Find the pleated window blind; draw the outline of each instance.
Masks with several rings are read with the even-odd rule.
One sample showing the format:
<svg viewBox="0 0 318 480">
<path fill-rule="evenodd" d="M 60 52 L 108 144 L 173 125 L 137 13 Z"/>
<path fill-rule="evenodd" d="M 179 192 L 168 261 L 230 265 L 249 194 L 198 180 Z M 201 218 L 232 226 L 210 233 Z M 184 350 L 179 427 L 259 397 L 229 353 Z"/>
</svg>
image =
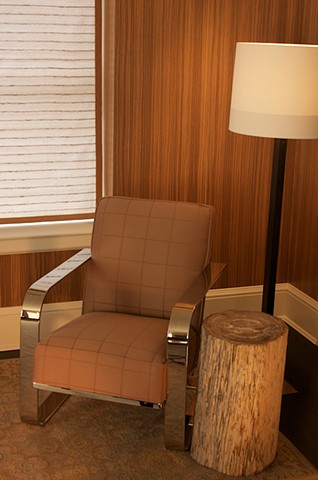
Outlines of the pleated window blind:
<svg viewBox="0 0 318 480">
<path fill-rule="evenodd" d="M 25 219 L 29 221 L 30 217 L 50 217 L 89 216 L 95 209 L 96 193 L 95 47 L 95 0 L 3 0 L 0 5 L 0 220 Z"/>
</svg>

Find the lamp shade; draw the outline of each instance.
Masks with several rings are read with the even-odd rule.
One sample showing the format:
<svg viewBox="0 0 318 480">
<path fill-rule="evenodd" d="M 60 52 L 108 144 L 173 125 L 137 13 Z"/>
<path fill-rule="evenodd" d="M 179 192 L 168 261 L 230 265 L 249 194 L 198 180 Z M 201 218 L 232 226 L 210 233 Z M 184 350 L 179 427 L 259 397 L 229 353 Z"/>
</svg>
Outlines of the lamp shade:
<svg viewBox="0 0 318 480">
<path fill-rule="evenodd" d="M 234 132 L 255 136 L 275 138 L 313 139 L 318 137 L 318 45 L 254 43 L 243 43 L 237 43 L 233 80 L 229 129 Z"/>
</svg>

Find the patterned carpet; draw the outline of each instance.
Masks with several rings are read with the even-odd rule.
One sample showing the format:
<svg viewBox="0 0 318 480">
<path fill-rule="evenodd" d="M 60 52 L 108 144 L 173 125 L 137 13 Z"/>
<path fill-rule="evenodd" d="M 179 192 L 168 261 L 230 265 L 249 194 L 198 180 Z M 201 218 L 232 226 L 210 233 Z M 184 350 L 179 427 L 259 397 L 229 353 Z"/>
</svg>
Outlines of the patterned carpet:
<svg viewBox="0 0 318 480">
<path fill-rule="evenodd" d="M 26 479 L 39 480 L 191 480 L 218 480 L 236 478 L 220 474 L 199 465 L 191 458 L 188 452 L 177 453 L 165 450 L 163 443 L 163 411 L 156 411 L 86 399 L 71 397 L 44 428 L 20 423 L 18 410 L 19 398 L 19 359 L 0 360 L 0 480 L 22 480 Z M 314 473 L 316 469 L 306 460 L 288 440 L 280 436 L 278 452 L 274 463 L 263 472 L 253 477 L 243 477 L 247 479 L 264 480 L 276 480 Z"/>
</svg>

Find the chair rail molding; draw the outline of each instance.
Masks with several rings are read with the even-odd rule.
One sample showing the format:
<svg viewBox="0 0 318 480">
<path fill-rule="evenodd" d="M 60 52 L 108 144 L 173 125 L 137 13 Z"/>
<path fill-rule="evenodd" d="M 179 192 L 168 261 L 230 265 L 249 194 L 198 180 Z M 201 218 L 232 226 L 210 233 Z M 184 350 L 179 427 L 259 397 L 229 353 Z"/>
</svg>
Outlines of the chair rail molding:
<svg viewBox="0 0 318 480">
<path fill-rule="evenodd" d="M 313 343 L 314 345 L 318 345 L 318 302 L 288 283 L 277 285 L 275 310 L 274 314 L 284 319 L 288 325 L 292 327 Z M 209 290 L 207 296 L 205 310 L 205 316 L 215 313 L 227 310 L 250 310 L 260 311 L 262 298 L 262 286 L 248 286 L 242 287 Z M 20 347 L 20 306 L 8 307 L 0 308 L 0 351 L 18 350 Z M 62 325 L 60 322 L 60 312 L 64 311 L 63 318 L 69 321 L 77 317 L 81 312 L 82 301 L 67 302 L 47 304 L 43 306 L 46 317 L 46 328 L 43 334 Z"/>
<path fill-rule="evenodd" d="M 274 315 L 280 317 L 288 324 L 313 343 L 318 346 L 318 302 L 307 295 L 289 283 L 276 284 L 276 297 Z M 261 284 L 256 286 L 250 286 L 210 290 L 207 295 L 205 315 L 227 310 L 250 310 L 261 311 L 262 293 L 263 288 Z"/>
</svg>

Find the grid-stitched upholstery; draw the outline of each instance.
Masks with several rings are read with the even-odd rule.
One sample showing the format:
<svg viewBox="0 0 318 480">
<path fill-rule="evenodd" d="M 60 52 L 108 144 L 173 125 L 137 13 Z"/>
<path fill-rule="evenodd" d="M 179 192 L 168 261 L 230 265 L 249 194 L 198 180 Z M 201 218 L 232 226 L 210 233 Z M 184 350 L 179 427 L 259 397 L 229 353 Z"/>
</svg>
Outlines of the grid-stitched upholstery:
<svg viewBox="0 0 318 480">
<path fill-rule="evenodd" d="M 34 381 L 40 383 L 79 390 L 156 403 L 165 401 L 167 386 L 165 342 L 168 320 L 154 318 L 133 316 L 126 314 L 120 314 L 97 312 L 85 314 L 69 323 L 42 340 L 36 349 L 35 358 Z"/>
<path fill-rule="evenodd" d="M 94 224 L 92 247 L 92 261 L 89 269 L 84 298 L 84 312 L 93 311 L 113 311 L 164 318 L 169 318 L 173 306 L 183 292 L 210 261 L 211 247 L 211 211 L 213 207 L 180 202 L 162 201 L 121 197 L 103 198 L 99 204 Z"/>
<path fill-rule="evenodd" d="M 83 300 L 83 314 L 40 341 L 35 350 L 34 381 L 38 383 L 156 403 L 164 402 L 167 394 L 166 337 L 170 313 L 174 304 L 196 276 L 210 262 L 212 207 L 186 203 L 115 197 L 100 200 L 96 213 L 92 241 L 92 259 L 88 269 Z"/>
</svg>

